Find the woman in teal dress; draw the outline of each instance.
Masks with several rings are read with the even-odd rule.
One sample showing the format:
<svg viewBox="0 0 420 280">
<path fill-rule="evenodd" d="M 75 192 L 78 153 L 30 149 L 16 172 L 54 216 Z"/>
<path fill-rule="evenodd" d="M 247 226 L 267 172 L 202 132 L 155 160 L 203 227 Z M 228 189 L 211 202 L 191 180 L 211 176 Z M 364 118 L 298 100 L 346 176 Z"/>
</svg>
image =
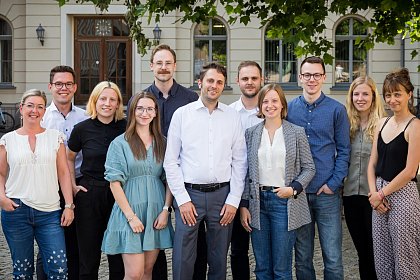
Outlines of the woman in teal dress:
<svg viewBox="0 0 420 280">
<path fill-rule="evenodd" d="M 161 132 L 158 106 L 155 98 L 151 93 L 141 92 L 134 97 L 132 103 L 136 106 L 130 106 L 126 132 L 115 139 L 111 144 L 108 150 L 105 166 L 105 178 L 109 181 L 116 202 L 113 208 L 104 237 L 102 245 L 102 251 L 107 254 L 122 254 L 125 271 L 125 279 L 152 279 L 152 269 L 160 249 L 172 248 L 173 230 L 168 209 L 172 202 L 172 196 L 166 183 L 162 165 L 165 152 L 165 140 Z"/>
</svg>

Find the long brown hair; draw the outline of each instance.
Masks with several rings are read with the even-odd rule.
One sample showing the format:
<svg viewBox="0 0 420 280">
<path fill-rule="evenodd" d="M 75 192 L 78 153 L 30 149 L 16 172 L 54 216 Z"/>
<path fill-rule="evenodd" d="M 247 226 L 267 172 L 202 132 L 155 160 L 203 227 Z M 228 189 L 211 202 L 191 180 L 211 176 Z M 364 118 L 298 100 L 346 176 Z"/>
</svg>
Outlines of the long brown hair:
<svg viewBox="0 0 420 280">
<path fill-rule="evenodd" d="M 125 139 L 129 144 L 130 148 L 134 155 L 135 159 L 146 159 L 147 153 L 145 145 L 139 136 L 136 131 L 136 117 L 135 113 L 137 106 L 138 101 L 143 98 L 148 98 L 154 101 L 155 107 L 155 117 L 149 125 L 149 129 L 153 139 L 153 151 L 155 159 L 159 162 L 162 162 L 164 158 L 166 143 L 165 139 L 161 131 L 160 118 L 160 114 L 159 110 L 155 96 L 151 93 L 147 92 L 140 92 L 135 95 L 131 103 L 132 104 L 129 108 L 127 125 L 125 135 Z"/>
</svg>

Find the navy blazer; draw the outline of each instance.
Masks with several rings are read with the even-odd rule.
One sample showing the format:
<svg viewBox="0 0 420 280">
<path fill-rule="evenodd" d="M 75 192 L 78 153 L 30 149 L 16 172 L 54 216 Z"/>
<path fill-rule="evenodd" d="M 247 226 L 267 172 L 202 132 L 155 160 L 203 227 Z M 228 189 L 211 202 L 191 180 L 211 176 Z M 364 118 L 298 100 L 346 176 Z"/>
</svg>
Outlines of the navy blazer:
<svg viewBox="0 0 420 280">
<path fill-rule="evenodd" d="M 282 124 L 286 150 L 285 185 L 288 186 L 299 184 L 303 187 L 303 191 L 299 194 L 297 200 L 292 197 L 288 199 L 287 209 L 288 213 L 288 231 L 293 230 L 311 222 L 311 218 L 305 191 L 305 189 L 315 174 L 315 167 L 311 153 L 310 148 L 304 129 L 283 119 Z M 247 147 L 248 165 L 248 171 L 245 185 L 245 189 L 241 199 L 248 201 L 248 208 L 251 214 L 251 226 L 260 230 L 260 208 L 258 154 L 265 121 L 247 129 L 245 134 Z"/>
</svg>

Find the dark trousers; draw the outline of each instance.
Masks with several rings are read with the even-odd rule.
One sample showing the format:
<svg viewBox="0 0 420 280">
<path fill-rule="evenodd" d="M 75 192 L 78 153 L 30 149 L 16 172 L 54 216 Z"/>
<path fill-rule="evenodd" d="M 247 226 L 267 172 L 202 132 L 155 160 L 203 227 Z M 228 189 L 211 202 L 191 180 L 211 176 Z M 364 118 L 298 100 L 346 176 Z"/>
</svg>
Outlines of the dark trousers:
<svg viewBox="0 0 420 280">
<path fill-rule="evenodd" d="M 231 241 L 231 255 L 230 255 L 232 275 L 233 280 L 250 280 L 250 269 L 248 253 L 249 247 L 249 243 L 250 235 L 243 227 L 240 220 L 240 214 L 238 210 L 234 218 L 233 227 Z"/>
<path fill-rule="evenodd" d="M 207 270 L 207 250 L 206 233 L 206 229 L 204 219 L 199 225 L 197 240 L 197 253 L 196 260 L 194 265 L 194 269 L 193 280 L 206 280 Z"/>
<path fill-rule="evenodd" d="M 205 229 L 205 224 L 203 220 L 200 224 L 198 233 L 197 244 L 197 256 L 194 267 L 194 271 L 193 280 L 206 280 L 207 266 L 207 247 Z M 158 256 L 153 269 L 153 277 L 152 275 L 153 280 L 168 280 L 167 266 L 167 262 L 165 252 L 164 250 L 161 250 Z"/>
<path fill-rule="evenodd" d="M 352 239 L 358 254 L 359 271 L 361 280 L 373 280 L 377 279 L 375 270 L 373 249 L 372 228 L 372 209 L 367 196 L 357 195 L 351 196 L 344 196 L 343 200 L 345 219 Z"/>
<path fill-rule="evenodd" d="M 70 226 L 64 227 L 63 226 L 65 238 L 67 259 L 68 275 L 69 280 L 79 280 L 79 261 L 78 244 L 77 239 L 75 221 Z M 47 276 L 44 271 L 43 266 L 41 253 L 39 252 L 37 256 L 36 265 L 36 274 L 38 280 L 47 280 Z M 61 190 L 59 191 L 60 199 L 60 205 L 61 209 L 64 209 L 65 201 L 63 196 Z M 76 179 L 76 184 L 79 184 L 79 178 Z"/>
<path fill-rule="evenodd" d="M 101 254 L 101 246 L 104 233 L 106 229 L 110 214 L 115 200 L 109 187 L 109 183 L 105 181 L 94 181 L 86 178 L 82 178 L 80 184 L 88 190 L 87 192 L 79 191 L 75 198 L 76 206 L 75 210 L 76 226 L 79 248 L 79 258 L 80 262 L 79 271 L 79 279 L 84 280 L 91 280 L 98 279 L 98 272 L 100 264 Z M 109 279 L 114 280 L 120 280 L 124 278 L 124 266 L 121 255 L 107 255 L 109 267 Z"/>
<path fill-rule="evenodd" d="M 199 190 L 186 189 L 197 212 L 197 224 L 190 226 L 183 224 L 179 208 L 174 200 L 176 230 L 175 231 L 173 253 L 173 280 L 184 280 L 193 279 L 194 270 L 194 266 L 197 254 L 197 241 L 200 221 L 204 220 L 206 226 L 207 258 L 209 266 L 207 280 L 217 280 L 226 278 L 227 256 L 232 230 L 232 225 L 224 226 L 220 225 L 220 211 L 224 205 L 227 196 L 231 188 L 226 186 L 212 192 L 203 192 Z"/>
</svg>

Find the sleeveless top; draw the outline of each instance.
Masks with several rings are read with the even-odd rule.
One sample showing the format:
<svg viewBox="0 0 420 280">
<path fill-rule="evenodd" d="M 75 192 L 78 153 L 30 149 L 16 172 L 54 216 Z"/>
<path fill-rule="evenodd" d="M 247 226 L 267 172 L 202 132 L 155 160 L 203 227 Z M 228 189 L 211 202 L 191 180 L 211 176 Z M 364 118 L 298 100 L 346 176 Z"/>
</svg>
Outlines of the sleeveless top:
<svg viewBox="0 0 420 280">
<path fill-rule="evenodd" d="M 386 120 L 379 133 L 377 144 L 378 161 L 376 166 L 375 175 L 381 177 L 387 181 L 391 181 L 406 167 L 406 163 L 408 151 L 408 143 L 405 139 L 404 134 L 408 126 L 412 121 L 415 117 L 412 118 L 407 124 L 403 131 L 388 143 L 385 143 L 382 137 L 382 131 L 385 126 L 390 118 L 389 116 Z M 410 180 L 416 182 L 416 176 Z"/>
</svg>

